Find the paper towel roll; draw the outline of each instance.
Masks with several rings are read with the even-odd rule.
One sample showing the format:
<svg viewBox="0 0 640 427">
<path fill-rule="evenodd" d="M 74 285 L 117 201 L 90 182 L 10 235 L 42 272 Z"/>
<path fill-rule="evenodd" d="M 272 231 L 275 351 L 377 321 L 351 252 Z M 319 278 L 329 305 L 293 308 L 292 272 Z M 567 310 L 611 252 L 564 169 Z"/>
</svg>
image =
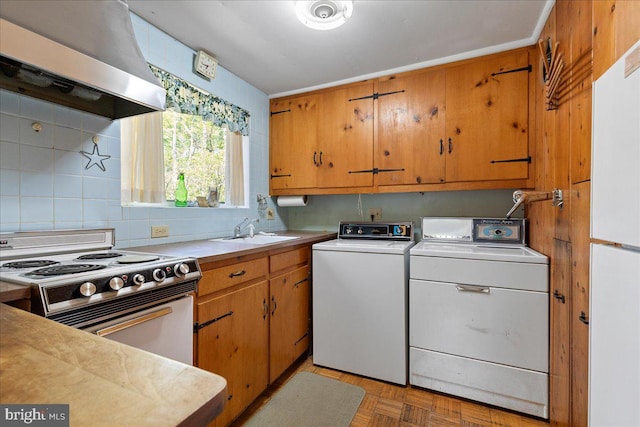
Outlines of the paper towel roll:
<svg viewBox="0 0 640 427">
<path fill-rule="evenodd" d="M 307 206 L 307 195 L 303 196 L 278 196 L 277 201 L 278 206 L 283 207 L 288 207 Z"/>
</svg>

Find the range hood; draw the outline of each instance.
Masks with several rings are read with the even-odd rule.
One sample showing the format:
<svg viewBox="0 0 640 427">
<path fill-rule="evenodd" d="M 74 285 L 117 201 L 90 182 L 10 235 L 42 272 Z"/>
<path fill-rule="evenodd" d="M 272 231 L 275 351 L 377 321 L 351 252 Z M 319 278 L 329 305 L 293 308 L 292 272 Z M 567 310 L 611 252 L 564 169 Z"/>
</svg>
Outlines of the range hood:
<svg viewBox="0 0 640 427">
<path fill-rule="evenodd" d="M 60 0 L 1 0 L 0 5 L 0 88 L 114 119 L 136 115 L 165 109 L 165 90 L 150 70 L 136 41 L 127 3 L 119 0 L 94 1 Z"/>
</svg>

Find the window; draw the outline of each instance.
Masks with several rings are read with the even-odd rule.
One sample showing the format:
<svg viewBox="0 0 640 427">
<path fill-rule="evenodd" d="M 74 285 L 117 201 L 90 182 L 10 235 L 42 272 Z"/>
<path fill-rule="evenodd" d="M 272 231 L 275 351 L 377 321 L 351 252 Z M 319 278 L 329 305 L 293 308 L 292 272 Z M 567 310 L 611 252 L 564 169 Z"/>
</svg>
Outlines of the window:
<svg viewBox="0 0 640 427">
<path fill-rule="evenodd" d="M 184 171 L 189 200 L 194 200 L 196 196 L 207 197 L 210 188 L 216 188 L 218 193 L 218 202 L 225 203 L 225 171 L 227 130 L 223 127 L 219 127 L 199 116 L 167 111 L 163 113 L 164 176 L 165 180 L 165 194 L 166 200 L 173 200 L 178 174 Z"/>
<path fill-rule="evenodd" d="M 196 196 L 208 197 L 210 189 L 216 189 L 219 202 L 234 206 L 244 205 L 244 177 L 243 146 L 248 138 L 249 120 L 248 112 L 208 93 L 173 75 L 150 65 L 151 69 L 167 90 L 167 112 L 153 113 L 122 119 L 121 126 L 122 163 L 122 200 L 123 204 L 142 203 L 163 203 L 173 201 L 178 174 L 184 171 L 189 199 L 195 205 Z"/>
</svg>

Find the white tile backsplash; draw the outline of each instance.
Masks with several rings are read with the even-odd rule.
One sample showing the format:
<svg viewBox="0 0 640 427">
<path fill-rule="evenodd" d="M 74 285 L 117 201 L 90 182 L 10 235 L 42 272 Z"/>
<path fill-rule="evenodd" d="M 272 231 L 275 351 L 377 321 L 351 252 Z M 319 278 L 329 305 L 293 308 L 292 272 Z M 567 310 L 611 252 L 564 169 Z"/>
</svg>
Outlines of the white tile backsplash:
<svg viewBox="0 0 640 427">
<path fill-rule="evenodd" d="M 6 114 L 2 113 L 0 116 L 0 139 L 4 141 L 19 142 L 20 128 L 20 117 Z"/>
<path fill-rule="evenodd" d="M 32 172 L 30 173 L 22 172 L 20 176 L 20 197 L 45 197 L 52 198 L 54 194 L 53 191 L 53 181 L 51 178 L 51 174 L 46 173 Z"/>
<path fill-rule="evenodd" d="M 28 223 L 38 224 L 49 223 L 53 224 L 53 197 L 30 197 L 20 196 L 20 220 L 22 225 L 20 229 L 25 230 Z"/>
<path fill-rule="evenodd" d="M 0 169 L 13 169 L 18 170 L 20 166 L 20 146 L 18 143 L 6 141 L 0 141 Z"/>
<path fill-rule="evenodd" d="M 54 162 L 54 153 L 52 149 L 26 145 L 21 145 L 20 150 L 20 170 L 25 171 L 31 171 L 41 173 L 47 172 L 52 174 Z"/>
<path fill-rule="evenodd" d="M 32 119 L 21 118 L 19 124 L 19 142 L 26 145 L 37 146 L 45 148 L 53 148 L 53 134 L 54 126 L 53 124 L 41 121 L 35 121 Z M 33 126 L 37 122 L 42 128 L 38 131 L 34 130 Z"/>
<path fill-rule="evenodd" d="M 55 150 L 54 148 L 54 170 L 56 174 L 82 175 L 84 166 L 87 160 L 86 158 L 79 153 L 79 151 L 71 151 Z"/>
<path fill-rule="evenodd" d="M 37 99 L 28 97 L 20 97 L 20 116 L 24 118 L 47 123 L 54 123 L 54 104 L 43 102 Z"/>
<path fill-rule="evenodd" d="M 4 90 L 0 90 L 0 113 L 7 113 L 13 115 L 19 115 L 19 95 L 15 93 Z"/>
<path fill-rule="evenodd" d="M 73 128 L 62 126 L 56 126 L 54 130 L 53 145 L 55 149 L 62 150 L 72 151 L 77 149 L 81 142 L 81 138 L 82 134 L 79 128 Z"/>
<path fill-rule="evenodd" d="M 81 199 L 83 192 L 83 180 L 82 176 L 76 175 L 55 174 L 54 177 L 54 196 L 57 198 L 74 198 Z"/>
<path fill-rule="evenodd" d="M 83 219 L 83 203 L 82 199 L 60 198 L 56 198 L 54 201 L 54 220 L 56 224 L 73 222 L 76 223 L 82 223 Z"/>
<path fill-rule="evenodd" d="M 20 195 L 20 175 L 19 171 L 15 170 L 7 169 L 0 169 L 0 196 L 12 196 L 16 197 Z"/>
</svg>

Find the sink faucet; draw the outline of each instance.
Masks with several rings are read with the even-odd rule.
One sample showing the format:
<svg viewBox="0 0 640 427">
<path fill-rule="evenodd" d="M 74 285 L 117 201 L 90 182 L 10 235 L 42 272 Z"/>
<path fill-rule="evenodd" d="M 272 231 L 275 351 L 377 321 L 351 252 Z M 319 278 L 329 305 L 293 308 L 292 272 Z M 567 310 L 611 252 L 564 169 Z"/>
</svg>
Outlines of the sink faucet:
<svg viewBox="0 0 640 427">
<path fill-rule="evenodd" d="M 246 227 L 250 227 L 250 234 L 252 238 L 254 229 L 253 222 L 257 223 L 259 222 L 259 218 L 258 218 L 251 220 L 247 217 L 245 217 L 242 221 L 234 227 L 234 232 L 233 237 L 236 238 L 242 237 L 241 233 L 242 229 Z"/>
</svg>

